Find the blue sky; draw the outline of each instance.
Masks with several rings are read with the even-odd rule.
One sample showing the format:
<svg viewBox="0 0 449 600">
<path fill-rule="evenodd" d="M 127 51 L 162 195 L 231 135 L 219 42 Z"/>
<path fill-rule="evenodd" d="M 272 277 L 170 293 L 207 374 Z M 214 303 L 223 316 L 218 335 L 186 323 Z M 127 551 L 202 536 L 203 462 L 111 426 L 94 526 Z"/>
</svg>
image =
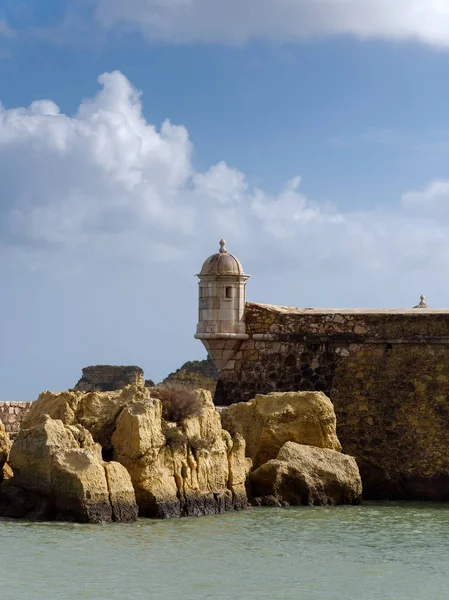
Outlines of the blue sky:
<svg viewBox="0 0 449 600">
<path fill-rule="evenodd" d="M 186 360 L 204 356 L 201 344 L 192 339 L 196 323 L 196 285 L 193 275 L 223 235 L 251 275 L 247 296 L 256 301 L 303 306 L 413 306 L 424 291 L 433 306 L 449 306 L 449 286 L 444 275 L 449 268 L 448 214 L 449 188 L 449 1 L 351 0 L 344 2 L 301 0 L 80 0 L 4 0 L 0 5 L 0 254 L 2 334 L 0 340 L 0 399 L 34 399 L 42 389 L 64 389 L 76 383 L 82 367 L 92 363 L 140 364 L 150 378 L 159 380 Z"/>
</svg>

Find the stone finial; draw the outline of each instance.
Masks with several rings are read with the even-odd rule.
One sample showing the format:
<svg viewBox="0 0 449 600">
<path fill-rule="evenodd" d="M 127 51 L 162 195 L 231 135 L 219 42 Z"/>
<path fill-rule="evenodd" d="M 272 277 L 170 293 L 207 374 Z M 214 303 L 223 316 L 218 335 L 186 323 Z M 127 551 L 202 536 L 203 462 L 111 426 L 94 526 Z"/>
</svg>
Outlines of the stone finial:
<svg viewBox="0 0 449 600">
<path fill-rule="evenodd" d="M 219 243 L 220 244 L 220 248 L 219 252 L 222 254 L 228 253 L 227 252 L 226 245 L 226 241 L 223 239 L 221 239 Z"/>
<path fill-rule="evenodd" d="M 429 308 L 429 307 L 426 303 L 426 299 L 424 295 L 421 295 L 420 298 L 420 303 L 413 308 Z"/>
</svg>

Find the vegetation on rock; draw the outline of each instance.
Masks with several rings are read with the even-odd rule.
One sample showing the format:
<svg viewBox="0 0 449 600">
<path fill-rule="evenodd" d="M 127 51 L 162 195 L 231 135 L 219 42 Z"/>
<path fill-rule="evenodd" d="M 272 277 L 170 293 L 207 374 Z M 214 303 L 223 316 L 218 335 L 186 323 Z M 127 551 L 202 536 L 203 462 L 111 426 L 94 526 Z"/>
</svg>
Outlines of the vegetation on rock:
<svg viewBox="0 0 449 600">
<path fill-rule="evenodd" d="M 0 485 L 0 515 L 15 517 L 68 519 L 82 522 L 127 521 L 135 519 L 138 511 L 141 516 L 162 518 L 210 514 L 247 507 L 248 501 L 246 487 L 251 486 L 255 504 L 354 503 L 360 501 L 361 487 L 357 466 L 353 458 L 343 455 L 336 433 L 336 421 L 332 402 L 321 392 L 289 392 L 257 396 L 253 401 L 232 406 L 220 415 L 214 406 L 210 392 L 171 384 L 148 389 L 141 382 L 117 391 L 84 393 L 77 390 L 58 393 L 44 392 L 33 405 L 9 454 L 9 439 L 0 433 L 0 461 L 9 458 L 12 477 Z M 253 462 L 256 470 L 250 475 Z"/>
<path fill-rule="evenodd" d="M 209 355 L 206 360 L 198 361 L 189 361 L 182 365 L 182 367 L 175 372 L 170 374 L 163 380 L 162 384 L 175 384 L 194 389 L 205 389 L 214 394 L 219 375 L 219 372 Z"/>
<path fill-rule="evenodd" d="M 162 403 L 162 416 L 166 421 L 179 422 L 190 416 L 198 415 L 201 411 L 203 406 L 200 396 L 194 390 L 178 385 L 172 385 L 164 384 L 153 390 L 153 396 L 159 398 Z"/>
</svg>

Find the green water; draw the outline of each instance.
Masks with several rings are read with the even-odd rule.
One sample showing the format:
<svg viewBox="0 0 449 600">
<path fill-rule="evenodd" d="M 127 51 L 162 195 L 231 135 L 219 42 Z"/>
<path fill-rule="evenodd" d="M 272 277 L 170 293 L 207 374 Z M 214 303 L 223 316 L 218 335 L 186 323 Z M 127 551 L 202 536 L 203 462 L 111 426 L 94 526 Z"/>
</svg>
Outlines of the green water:
<svg viewBox="0 0 449 600">
<path fill-rule="evenodd" d="M 0 520 L 0 600 L 153 600 L 241 599 L 248 600 L 371 600 L 385 598 L 397 600 L 447 600 L 449 596 L 449 505 L 372 504 L 359 507 L 258 509 L 212 517 L 159 521 L 142 520 L 130 525 L 27 524 Z"/>
</svg>

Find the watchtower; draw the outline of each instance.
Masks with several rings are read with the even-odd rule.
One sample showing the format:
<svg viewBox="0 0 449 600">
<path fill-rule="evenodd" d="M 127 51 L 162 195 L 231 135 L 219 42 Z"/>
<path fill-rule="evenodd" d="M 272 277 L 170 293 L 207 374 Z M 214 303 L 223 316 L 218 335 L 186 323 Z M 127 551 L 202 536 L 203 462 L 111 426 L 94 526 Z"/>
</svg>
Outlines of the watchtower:
<svg viewBox="0 0 449 600">
<path fill-rule="evenodd" d="M 218 369 L 223 369 L 242 341 L 248 339 L 245 326 L 246 282 L 250 276 L 244 273 L 243 268 L 239 260 L 227 251 L 225 240 L 221 240 L 219 252 L 211 256 L 205 261 L 199 275 L 199 319 L 195 338 L 200 339 L 203 343 Z"/>
</svg>

